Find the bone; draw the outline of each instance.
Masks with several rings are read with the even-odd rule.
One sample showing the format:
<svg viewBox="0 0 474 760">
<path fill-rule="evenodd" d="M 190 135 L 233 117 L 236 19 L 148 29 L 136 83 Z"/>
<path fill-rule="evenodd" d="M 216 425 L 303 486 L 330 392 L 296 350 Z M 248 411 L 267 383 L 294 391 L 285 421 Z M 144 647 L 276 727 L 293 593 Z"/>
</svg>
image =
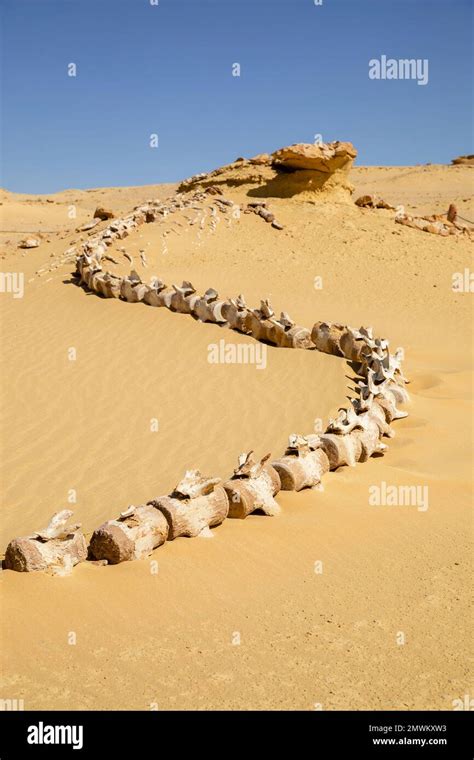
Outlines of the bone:
<svg viewBox="0 0 474 760">
<path fill-rule="evenodd" d="M 122 278 L 118 276 L 112 275 L 106 272 L 107 273 L 101 273 L 92 276 L 90 283 L 90 287 L 101 295 L 107 298 L 119 298 L 121 294 Z"/>
<path fill-rule="evenodd" d="M 247 334 L 251 332 L 248 325 L 248 320 L 250 312 L 246 304 L 243 296 L 239 295 L 236 299 L 230 299 L 222 304 L 221 311 L 222 318 L 226 320 L 230 328 Z"/>
<path fill-rule="evenodd" d="M 359 439 L 361 447 L 357 461 L 365 462 L 371 456 L 375 453 L 381 453 L 387 448 L 386 445 L 380 442 L 380 437 L 390 429 L 386 422 L 375 415 L 366 412 L 358 415 L 353 407 L 347 409 L 340 409 L 337 418 L 330 421 L 326 431 L 328 433 L 333 433 L 345 437 L 351 435 L 352 439 Z"/>
<path fill-rule="evenodd" d="M 63 510 L 54 514 L 47 527 L 29 536 L 16 538 L 11 541 L 7 548 L 4 562 L 5 568 L 20 572 L 29 572 L 42 570 L 57 575 L 68 575 L 76 564 L 85 560 L 87 556 L 87 547 L 83 533 L 79 531 L 80 525 L 67 525 L 73 513 L 69 510 Z"/>
<path fill-rule="evenodd" d="M 337 469 L 338 467 L 346 465 L 354 467 L 361 457 L 362 451 L 362 443 L 359 436 L 355 432 L 350 434 L 344 435 L 330 434 L 326 433 L 320 436 L 321 447 L 327 455 L 329 460 L 331 470 Z"/>
<path fill-rule="evenodd" d="M 409 400 L 409 396 L 404 386 L 392 381 L 388 379 L 381 382 L 377 382 L 377 378 L 375 373 L 372 369 L 368 371 L 367 382 L 369 392 L 375 395 L 380 395 L 386 398 L 391 397 L 395 403 L 407 403 Z"/>
<path fill-rule="evenodd" d="M 280 512 L 280 507 L 274 498 L 280 489 L 280 479 L 278 473 L 268 462 L 271 455 L 267 455 L 257 462 L 253 458 L 253 451 L 239 455 L 238 466 L 234 471 L 232 478 L 223 484 L 229 501 L 229 518 L 245 519 L 251 513 L 259 510 L 268 516 L 277 516 Z"/>
<path fill-rule="evenodd" d="M 89 547 L 89 556 L 95 560 L 106 560 L 110 564 L 116 564 L 126 561 L 142 559 L 150 555 L 153 550 L 164 543 L 168 535 L 168 524 L 163 514 L 152 505 L 149 504 L 131 508 L 121 513 L 118 519 L 108 521 L 102 525 L 93 533 Z"/>
<path fill-rule="evenodd" d="M 120 295 L 126 301 L 130 303 L 135 303 L 143 300 L 145 295 L 150 289 L 146 284 L 142 283 L 138 274 L 133 270 L 130 275 L 122 279 Z"/>
<path fill-rule="evenodd" d="M 181 286 L 173 285 L 174 293 L 171 297 L 169 309 L 170 308 L 174 311 L 181 313 L 189 314 L 193 313 L 194 306 L 199 297 L 196 293 L 194 288 L 190 282 L 184 281 Z"/>
<path fill-rule="evenodd" d="M 289 438 L 288 445 L 284 456 L 271 463 L 280 476 L 282 490 L 299 491 L 305 488 L 314 488 L 320 485 L 323 476 L 329 469 L 330 465 L 328 457 L 324 450 L 319 448 L 320 442 L 318 436 L 303 436 L 292 434 Z"/>
<path fill-rule="evenodd" d="M 276 328 L 275 322 L 270 319 L 274 317 L 274 312 L 267 298 L 266 299 L 261 301 L 260 308 L 249 312 L 247 319 L 248 330 L 256 340 L 275 343 L 274 339 Z"/>
<path fill-rule="evenodd" d="M 205 292 L 203 296 L 195 301 L 193 308 L 193 313 L 200 321 L 204 322 L 223 323 L 226 321 L 223 315 L 222 310 L 225 304 L 223 300 L 218 298 L 218 292 L 211 288 Z"/>
<path fill-rule="evenodd" d="M 278 320 L 268 300 L 262 300 L 259 309 L 250 310 L 241 295 L 234 299 L 222 300 L 211 287 L 199 298 L 188 281 L 169 288 L 157 277 L 152 278 L 150 286 L 144 284 L 135 270 L 123 279 L 102 270 L 101 262 L 111 258 L 106 253 L 108 243 L 122 231 L 146 222 L 146 209 L 137 206 L 135 214 L 127 220 L 115 220 L 104 232 L 89 239 L 76 257 L 77 272 L 81 282 L 105 297 L 121 297 L 132 302 L 141 300 L 150 305 L 167 307 L 174 311 L 192 314 L 201 320 L 223 324 L 279 347 L 312 348 L 345 358 L 354 364 L 363 380 L 358 383 L 359 397 L 351 399 L 351 408 L 340 410 L 322 435 L 290 436 L 285 455 L 269 464 L 269 455 L 256 462 L 250 452 L 241 455 L 233 476 L 222 484 L 219 478 L 205 478 L 196 470 L 188 471 L 170 494 L 151 501 L 143 507 L 132 507 L 99 528 L 103 535 L 94 539 L 97 544 L 110 546 L 112 560 L 104 556 L 97 561 L 117 561 L 144 556 L 153 549 L 148 532 L 140 536 L 140 544 L 130 538 L 130 531 L 136 530 L 141 521 L 148 524 L 145 514 L 159 514 L 166 523 L 169 541 L 180 536 L 213 536 L 210 528 L 221 523 L 226 516 L 242 518 L 259 509 L 269 515 L 277 514 L 280 508 L 274 498 L 279 489 L 321 488 L 321 479 L 326 472 L 344 465 L 353 466 L 388 448 L 380 439 L 394 435 L 389 422 L 407 416 L 396 406 L 409 400 L 402 368 L 403 349 L 391 354 L 386 339 L 374 337 L 371 327 L 355 328 L 337 323 L 316 322 L 311 331 L 297 325 L 285 311 Z M 177 198 L 167 205 L 153 207 L 162 219 L 179 208 L 196 208 L 193 200 Z M 211 209 L 211 222 L 215 225 L 218 219 L 217 202 Z M 47 536 L 48 528 L 27 540 L 42 542 L 40 535 Z M 259 213 L 266 207 L 263 201 L 251 208 Z"/>
<path fill-rule="evenodd" d="M 277 346 L 285 348 L 301 348 L 303 349 L 314 348 L 310 331 L 306 328 L 296 325 L 286 312 L 281 312 L 280 320 L 275 320 L 273 317 L 269 319 L 274 324 L 274 329 L 268 329 L 268 339 Z"/>
<path fill-rule="evenodd" d="M 149 288 L 143 296 L 143 302 L 151 306 L 170 308 L 172 298 L 176 291 L 167 287 L 158 277 L 153 277 Z"/>
<path fill-rule="evenodd" d="M 173 540 L 179 536 L 194 537 L 199 535 L 204 528 L 217 526 L 222 523 L 228 513 L 229 505 L 227 495 L 218 478 L 204 478 L 198 470 L 191 470 L 186 472 L 185 476 L 169 496 L 162 496 L 150 503 L 163 513 L 169 525 L 169 531 L 168 540 Z"/>
<path fill-rule="evenodd" d="M 339 339 L 339 346 L 345 358 L 351 361 L 360 362 L 363 360 L 364 352 L 368 349 L 367 337 L 360 331 L 350 327 L 348 327 L 341 335 Z"/>
<path fill-rule="evenodd" d="M 319 351 L 342 357 L 344 354 L 340 344 L 340 341 L 343 335 L 347 330 L 346 326 L 336 323 L 320 322 L 316 322 L 313 327 L 311 333 L 311 340 Z"/>
</svg>

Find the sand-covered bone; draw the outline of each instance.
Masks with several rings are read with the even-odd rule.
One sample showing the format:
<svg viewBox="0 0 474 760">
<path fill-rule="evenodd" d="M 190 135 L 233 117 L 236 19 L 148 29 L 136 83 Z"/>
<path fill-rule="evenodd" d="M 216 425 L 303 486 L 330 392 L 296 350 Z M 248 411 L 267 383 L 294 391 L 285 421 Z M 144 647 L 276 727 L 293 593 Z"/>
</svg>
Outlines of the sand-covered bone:
<svg viewBox="0 0 474 760">
<path fill-rule="evenodd" d="M 280 513 L 280 508 L 274 497 L 280 489 L 280 480 L 278 474 L 269 462 L 270 453 L 259 461 L 255 461 L 252 456 L 253 451 L 239 455 L 238 465 L 231 479 L 223 483 L 229 502 L 229 510 L 228 517 L 243 519 L 256 510 L 261 510 L 265 515 L 274 516 Z"/>
<path fill-rule="evenodd" d="M 168 524 L 163 514 L 151 505 L 147 504 L 140 506 L 132 506 L 120 514 L 119 518 L 108 521 L 102 525 L 93 533 L 89 547 L 89 555 L 96 560 L 106 560 L 110 564 L 116 564 L 125 561 L 142 559 L 150 555 L 154 549 L 164 543 L 168 535 Z"/>
<path fill-rule="evenodd" d="M 306 487 L 313 488 L 320 486 L 323 475 L 329 470 L 330 462 L 325 452 L 320 446 L 320 440 L 318 436 L 301 436 L 293 433 L 289 438 L 287 449 L 283 457 L 272 462 L 280 477 L 282 490 L 293 490 L 298 491 Z"/>
<path fill-rule="evenodd" d="M 223 303 L 221 309 L 221 314 L 223 318 L 228 324 L 230 328 L 246 334 L 250 334 L 249 319 L 250 311 L 247 306 L 243 295 L 239 295 L 234 299 L 231 298 Z"/>
<path fill-rule="evenodd" d="M 322 352 L 338 356 L 343 356 L 344 354 L 340 344 L 342 337 L 347 331 L 347 327 L 341 324 L 319 321 L 314 324 L 311 333 L 311 340 L 318 350 Z"/>
<path fill-rule="evenodd" d="M 63 510 L 54 514 L 46 527 L 34 533 L 30 536 L 15 538 L 9 544 L 6 551 L 4 563 L 6 568 L 20 572 L 29 572 L 43 570 L 58 575 L 68 575 L 74 566 L 87 558 L 87 548 L 84 536 L 80 529 L 80 524 L 70 525 L 68 523 L 73 513 L 69 510 Z"/>
<path fill-rule="evenodd" d="M 169 525 L 169 531 L 168 540 L 173 540 L 179 536 L 193 537 L 198 535 L 205 529 L 219 525 L 227 515 L 229 507 L 227 495 L 219 478 L 208 478 L 202 475 L 199 470 L 188 470 L 169 496 L 161 496 L 150 503 L 163 513 Z"/>
<path fill-rule="evenodd" d="M 173 285 L 174 293 L 171 297 L 170 302 L 170 308 L 174 311 L 181 313 L 190 314 L 193 312 L 194 306 L 199 297 L 196 293 L 195 289 L 191 283 L 184 280 L 181 286 Z"/>
<path fill-rule="evenodd" d="M 222 311 L 225 304 L 225 300 L 219 299 L 217 291 L 210 287 L 204 294 L 204 295 L 196 300 L 193 306 L 193 313 L 201 322 L 225 323 L 226 321 Z"/>
</svg>

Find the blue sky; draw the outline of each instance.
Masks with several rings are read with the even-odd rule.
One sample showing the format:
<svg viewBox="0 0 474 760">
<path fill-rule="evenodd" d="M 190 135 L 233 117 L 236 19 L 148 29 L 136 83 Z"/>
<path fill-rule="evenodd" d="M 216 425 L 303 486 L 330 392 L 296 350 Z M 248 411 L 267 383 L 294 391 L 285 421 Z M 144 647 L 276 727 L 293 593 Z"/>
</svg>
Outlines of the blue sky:
<svg viewBox="0 0 474 760">
<path fill-rule="evenodd" d="M 320 7 L 311 0 L 160 0 L 156 7 L 147 0 L 0 0 L 2 23 L 2 143 L 1 186 L 13 191 L 46 193 L 68 188 L 150 184 L 172 181 L 230 162 L 240 155 L 249 156 L 295 142 L 313 142 L 316 133 L 325 141 L 350 139 L 359 150 L 358 164 L 389 165 L 448 162 L 456 155 L 472 151 L 472 56 L 470 0 L 324 0 Z M 429 60 L 429 83 L 422 87 L 412 80 L 375 81 L 368 78 L 368 61 L 383 55 L 396 59 L 417 58 Z M 76 78 L 66 75 L 69 62 L 77 64 Z M 149 147 L 150 134 L 158 133 L 159 148 Z M 232 63 L 240 63 L 241 77 L 232 77 Z"/>
</svg>

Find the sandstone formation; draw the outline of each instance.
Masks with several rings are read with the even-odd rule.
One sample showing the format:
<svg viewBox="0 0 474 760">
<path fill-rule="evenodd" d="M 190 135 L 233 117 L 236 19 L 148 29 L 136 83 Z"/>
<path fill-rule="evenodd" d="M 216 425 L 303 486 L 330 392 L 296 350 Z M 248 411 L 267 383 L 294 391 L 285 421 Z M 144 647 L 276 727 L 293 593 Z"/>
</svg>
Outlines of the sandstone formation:
<svg viewBox="0 0 474 760">
<path fill-rule="evenodd" d="M 241 159 L 210 172 L 198 174 L 183 181 L 178 188 L 180 192 L 186 193 L 197 188 L 218 187 L 232 188 L 238 186 L 247 190 L 248 196 L 263 197 L 293 197 L 305 200 L 324 199 L 325 195 L 330 192 L 332 197 L 335 192 L 341 197 L 349 198 L 353 188 L 348 179 L 348 173 L 357 154 L 356 148 L 349 142 L 337 142 L 314 144 L 298 143 L 278 149 L 271 154 L 262 154 L 249 159 Z M 280 230 L 281 225 L 271 217 L 271 212 L 264 209 L 256 212 Z"/>
<path fill-rule="evenodd" d="M 469 155 L 460 156 L 453 159 L 452 158 L 451 164 L 454 165 L 461 165 L 474 166 L 474 154 L 467 154 Z"/>
<path fill-rule="evenodd" d="M 94 218 L 105 221 L 114 218 L 114 214 L 110 209 L 106 209 L 102 207 L 97 207 L 94 214 Z"/>
<path fill-rule="evenodd" d="M 291 170 L 308 170 L 331 174 L 342 168 L 348 169 L 358 153 L 350 142 L 341 142 L 337 141 L 327 144 L 312 144 L 298 143 L 280 149 L 274 152 L 271 157 L 273 166 Z"/>
</svg>

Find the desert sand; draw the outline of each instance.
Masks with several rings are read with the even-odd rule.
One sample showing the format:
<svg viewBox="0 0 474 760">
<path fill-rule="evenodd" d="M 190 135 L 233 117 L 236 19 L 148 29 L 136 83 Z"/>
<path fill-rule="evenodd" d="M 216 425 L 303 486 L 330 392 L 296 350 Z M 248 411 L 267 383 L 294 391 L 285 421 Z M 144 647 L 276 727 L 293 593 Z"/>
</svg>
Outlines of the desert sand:
<svg viewBox="0 0 474 760">
<path fill-rule="evenodd" d="M 25 709 L 161 709 L 451 709 L 453 700 L 474 692 L 469 662 L 468 580 L 471 576 L 472 358 L 472 293 L 452 290 L 452 275 L 471 267 L 472 245 L 466 236 L 445 238 L 394 224 L 394 211 L 361 209 L 352 202 L 359 195 L 374 192 L 411 213 L 444 213 L 453 201 L 464 218 L 474 219 L 471 165 L 406 167 L 355 167 L 349 176 L 356 189 L 351 199 L 267 199 L 284 230 L 276 230 L 252 213 L 202 230 L 182 219 L 146 225 L 110 249 L 114 257 L 123 244 L 143 276 L 160 275 L 167 283 L 189 279 L 201 291 L 212 285 L 226 296 L 243 292 L 251 305 L 266 297 L 306 327 L 321 319 L 368 326 L 406 350 L 405 371 L 410 379 L 409 418 L 395 422 L 396 435 L 384 457 L 326 475 L 324 492 L 279 493 L 282 515 L 225 521 L 209 540 L 180 538 L 161 547 L 147 560 L 106 567 L 83 563 L 64 579 L 41 573 L 1 572 L 2 699 L 23 699 Z M 208 365 L 207 345 L 229 337 L 227 331 L 160 309 L 98 298 L 74 284 L 71 263 L 59 263 L 65 250 L 80 238 L 75 229 L 92 217 L 99 204 L 121 215 L 146 199 L 172 196 L 176 185 L 148 187 L 71 190 L 44 197 L 1 192 L 2 272 L 24 272 L 24 299 L 0 292 L 2 504 L 0 552 L 12 538 L 44 526 L 53 512 L 70 506 L 88 537 L 101 522 L 174 486 L 188 466 L 222 477 L 230 475 L 240 451 L 280 454 L 290 432 L 310 432 L 316 417 L 326 422 L 343 402 L 352 381 L 345 361 L 319 353 L 268 348 L 267 367 Z M 369 505 L 369 487 L 381 483 L 429 486 L 429 507 Z M 28 234 L 42 234 L 40 247 L 22 251 L 17 243 Z M 225 195 L 240 204 L 249 201 L 242 187 L 228 187 Z M 145 250 L 148 267 L 140 269 L 139 250 Z M 152 418 L 159 419 L 159 432 L 149 431 Z M 77 492 L 77 504 L 67 502 L 72 488 Z M 76 348 L 77 360 L 69 361 L 68 349 Z M 314 288 L 314 277 L 322 277 L 322 289 Z"/>
</svg>

